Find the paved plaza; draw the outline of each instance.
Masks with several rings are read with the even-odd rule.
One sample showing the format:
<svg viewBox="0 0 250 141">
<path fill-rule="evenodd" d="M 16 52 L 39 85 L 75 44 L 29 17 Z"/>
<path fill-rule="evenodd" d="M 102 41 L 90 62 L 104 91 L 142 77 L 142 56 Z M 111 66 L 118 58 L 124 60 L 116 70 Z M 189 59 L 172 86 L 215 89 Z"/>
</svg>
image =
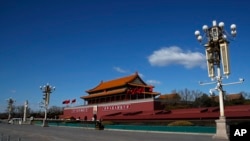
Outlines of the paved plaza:
<svg viewBox="0 0 250 141">
<path fill-rule="evenodd" d="M 206 134 L 188 134 L 182 133 L 184 134 L 172 133 L 163 133 L 143 132 L 133 131 L 103 130 L 99 130 L 83 128 L 60 127 L 44 127 L 33 125 L 15 125 L 0 123 L 0 127 L 1 141 L 7 141 L 7 138 L 10 138 L 10 141 L 19 141 L 17 140 L 26 141 L 195 141 L 193 140 L 202 141 L 212 141 L 212 135 Z"/>
</svg>

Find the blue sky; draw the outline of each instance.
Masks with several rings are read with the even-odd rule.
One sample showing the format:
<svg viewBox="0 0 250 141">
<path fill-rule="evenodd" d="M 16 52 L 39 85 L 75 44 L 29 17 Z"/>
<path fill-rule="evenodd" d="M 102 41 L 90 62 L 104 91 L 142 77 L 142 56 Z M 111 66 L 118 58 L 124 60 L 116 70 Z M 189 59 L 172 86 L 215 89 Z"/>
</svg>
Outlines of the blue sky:
<svg viewBox="0 0 250 141">
<path fill-rule="evenodd" d="M 250 11 L 248 2 L 244 0 L 218 0 L 203 1 L 189 0 L 188 2 L 179 0 L 170 1 L 166 0 L 46 0 L 29 0 L 18 1 L 0 0 L 0 7 L 0 105 L 0 111 L 4 110 L 7 105 L 6 99 L 12 96 L 16 101 L 15 105 L 21 105 L 27 99 L 33 109 L 38 108 L 43 95 L 38 87 L 48 83 L 56 87 L 56 91 L 51 95 L 51 105 L 62 106 L 63 100 L 76 98 L 77 102 L 75 105 L 84 104 L 80 97 L 86 95 L 85 91 L 97 85 L 101 80 L 105 81 L 139 72 L 145 82 L 155 85 L 155 90 L 163 94 L 168 93 L 175 89 L 180 90 L 187 88 L 191 90 L 199 90 L 207 93 L 215 85 L 205 86 L 199 86 L 198 81 L 211 82 L 207 74 L 204 47 L 199 44 L 194 35 L 195 30 L 200 30 L 204 24 L 211 26 L 213 20 L 225 22 L 225 29 L 230 32 L 230 25 L 234 23 L 237 27 L 237 36 L 235 40 L 230 42 L 231 75 L 228 80 L 222 80 L 228 82 L 238 81 L 239 76 L 245 78 L 245 82 L 240 85 L 234 85 L 223 87 L 229 94 L 242 91 L 249 92 L 250 68 L 248 58 L 250 50 L 249 43 L 250 19 L 248 15 Z"/>
</svg>

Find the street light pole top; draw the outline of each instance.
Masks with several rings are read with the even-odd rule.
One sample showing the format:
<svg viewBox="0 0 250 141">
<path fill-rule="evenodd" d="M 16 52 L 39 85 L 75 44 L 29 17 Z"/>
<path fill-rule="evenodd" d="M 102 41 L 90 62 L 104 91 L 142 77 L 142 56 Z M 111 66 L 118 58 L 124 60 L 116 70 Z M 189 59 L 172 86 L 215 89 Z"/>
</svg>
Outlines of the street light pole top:
<svg viewBox="0 0 250 141">
<path fill-rule="evenodd" d="M 198 41 L 201 42 L 202 40 L 202 36 L 200 35 L 200 31 L 196 30 L 195 32 L 195 36 L 196 36 Z"/>
<path fill-rule="evenodd" d="M 203 29 L 204 32 L 207 32 L 208 28 L 208 26 L 207 25 L 203 25 L 202 29 Z"/>
<path fill-rule="evenodd" d="M 235 30 L 236 29 L 236 25 L 234 24 L 233 24 L 230 26 L 231 30 Z"/>
<path fill-rule="evenodd" d="M 56 87 L 54 86 L 53 88 L 48 82 L 46 85 L 42 86 L 40 86 L 40 88 L 44 93 L 48 92 L 52 93 L 51 92 L 55 90 Z"/>
<path fill-rule="evenodd" d="M 216 20 L 213 20 L 212 24 L 213 22 L 213 26 L 216 26 L 217 24 Z"/>
<path fill-rule="evenodd" d="M 229 35 L 224 29 L 225 24 L 223 23 L 225 22 L 220 22 L 218 26 L 217 23 L 215 20 L 212 23 L 212 27 L 207 27 L 209 26 L 205 25 L 202 26 L 202 30 L 204 31 L 205 36 L 206 36 L 208 41 L 220 41 L 216 39 L 214 39 L 215 36 L 219 36 L 218 37 L 227 41 L 228 41 L 227 39 Z M 235 37 L 237 33 L 236 29 L 236 25 L 234 24 L 233 23 L 230 27 L 231 31 L 231 37 Z M 195 35 L 198 41 L 201 42 L 203 41 L 203 37 L 198 29 L 197 31 L 196 29 L 195 34 Z"/>
<path fill-rule="evenodd" d="M 196 36 L 199 36 L 200 35 L 200 31 L 198 30 L 196 30 L 195 33 Z"/>
<path fill-rule="evenodd" d="M 219 25 L 219 27 L 223 28 L 224 26 L 224 22 L 220 22 Z"/>
<path fill-rule="evenodd" d="M 11 97 L 5 100 L 10 103 L 14 103 L 16 101 Z"/>
</svg>

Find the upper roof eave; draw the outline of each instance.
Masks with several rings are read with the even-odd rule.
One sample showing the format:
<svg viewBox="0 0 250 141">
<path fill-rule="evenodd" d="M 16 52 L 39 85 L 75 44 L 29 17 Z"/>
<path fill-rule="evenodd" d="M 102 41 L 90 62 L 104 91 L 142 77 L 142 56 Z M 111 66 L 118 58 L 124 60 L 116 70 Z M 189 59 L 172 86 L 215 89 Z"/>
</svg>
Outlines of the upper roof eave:
<svg viewBox="0 0 250 141">
<path fill-rule="evenodd" d="M 138 77 L 138 78 L 142 80 L 140 77 L 137 72 L 136 73 L 128 76 L 123 77 L 116 79 L 115 79 L 108 81 L 104 82 L 102 81 L 95 87 L 86 91 L 88 93 L 99 91 L 104 90 L 111 88 L 117 87 L 124 86 L 130 82 L 131 82 Z"/>
</svg>

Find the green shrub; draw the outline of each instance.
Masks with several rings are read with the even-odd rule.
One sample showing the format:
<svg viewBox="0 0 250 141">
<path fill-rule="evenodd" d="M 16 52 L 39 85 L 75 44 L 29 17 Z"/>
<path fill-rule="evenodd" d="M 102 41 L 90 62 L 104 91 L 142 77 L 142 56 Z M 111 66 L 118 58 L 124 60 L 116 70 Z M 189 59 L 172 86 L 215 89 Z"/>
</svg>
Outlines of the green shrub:
<svg viewBox="0 0 250 141">
<path fill-rule="evenodd" d="M 111 121 L 102 121 L 102 124 L 105 125 L 112 125 L 115 124 Z"/>
<path fill-rule="evenodd" d="M 193 123 L 192 123 L 188 121 L 180 120 L 182 121 L 175 121 L 168 124 L 168 126 L 193 126 Z"/>
</svg>

